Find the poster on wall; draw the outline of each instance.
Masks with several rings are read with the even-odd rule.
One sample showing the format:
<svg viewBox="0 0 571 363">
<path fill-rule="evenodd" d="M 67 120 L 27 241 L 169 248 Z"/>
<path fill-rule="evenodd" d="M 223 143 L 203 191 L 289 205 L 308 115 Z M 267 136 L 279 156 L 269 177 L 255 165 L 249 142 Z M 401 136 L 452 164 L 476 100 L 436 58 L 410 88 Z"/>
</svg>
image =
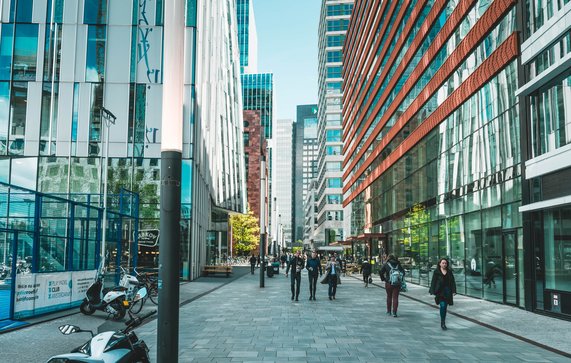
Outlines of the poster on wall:
<svg viewBox="0 0 571 363">
<path fill-rule="evenodd" d="M 84 299 L 86 292 L 90 285 L 94 282 L 97 271 L 93 270 L 91 271 L 81 271 L 73 272 L 72 296 L 71 297 L 72 302 L 80 301 Z"/>
<path fill-rule="evenodd" d="M 16 279 L 14 310 L 14 317 L 18 318 L 32 316 L 50 311 L 55 311 L 69 308 L 72 303 L 80 301 L 85 297 L 85 293 L 95 277 L 97 271 L 93 270 L 91 271 L 85 271 L 67 272 L 44 274 L 17 274 Z"/>
<path fill-rule="evenodd" d="M 17 312 L 33 310 L 35 305 L 35 301 L 39 298 L 38 287 L 35 282 L 35 274 L 16 274 L 16 281 L 14 301 L 14 312 Z"/>
</svg>

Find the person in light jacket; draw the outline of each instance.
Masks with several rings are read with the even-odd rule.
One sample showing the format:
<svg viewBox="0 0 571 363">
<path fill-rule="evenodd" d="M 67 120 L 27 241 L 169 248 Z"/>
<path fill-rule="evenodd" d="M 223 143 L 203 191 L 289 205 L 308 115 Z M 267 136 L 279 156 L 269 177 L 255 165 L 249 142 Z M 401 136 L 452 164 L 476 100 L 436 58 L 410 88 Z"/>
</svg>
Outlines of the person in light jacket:
<svg viewBox="0 0 571 363">
<path fill-rule="evenodd" d="M 326 274 L 325 278 L 320 282 L 323 284 L 328 284 L 329 288 L 328 291 L 328 295 L 330 300 L 335 300 L 336 294 L 337 285 L 341 283 L 340 278 L 340 274 L 342 273 L 340 265 L 336 260 L 336 256 L 332 256 L 329 262 L 328 261 L 325 268 Z"/>
</svg>

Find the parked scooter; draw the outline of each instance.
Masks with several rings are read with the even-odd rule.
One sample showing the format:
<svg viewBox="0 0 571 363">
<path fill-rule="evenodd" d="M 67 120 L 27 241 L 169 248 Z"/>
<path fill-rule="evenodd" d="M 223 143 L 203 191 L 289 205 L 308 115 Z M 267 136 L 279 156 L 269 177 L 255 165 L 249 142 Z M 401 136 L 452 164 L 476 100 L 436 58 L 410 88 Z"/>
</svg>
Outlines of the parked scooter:
<svg viewBox="0 0 571 363">
<path fill-rule="evenodd" d="M 129 313 L 131 319 L 126 322 L 126 328 L 116 332 L 110 331 L 101 333 L 96 335 L 91 331 L 82 329 L 73 325 L 63 325 L 58 328 L 62 334 L 67 335 L 79 332 L 91 332 L 92 338 L 82 345 L 74 349 L 69 353 L 52 357 L 47 363 L 77 362 L 78 363 L 84 362 L 88 363 L 99 362 L 103 363 L 112 362 L 141 362 L 146 363 L 150 362 L 148 354 L 149 350 L 145 342 L 137 337 L 133 329 L 140 325 L 146 319 L 156 313 L 156 309 L 140 317 L 135 317 Z"/>
<path fill-rule="evenodd" d="M 90 286 L 86 292 L 86 296 L 80 306 L 80 311 L 86 315 L 92 315 L 96 310 L 100 310 L 112 315 L 113 320 L 120 320 L 125 316 L 129 303 L 126 297 L 126 288 L 122 287 L 118 287 L 111 289 L 103 289 L 103 269 L 100 268 L 96 276 L 94 283 Z"/>
</svg>

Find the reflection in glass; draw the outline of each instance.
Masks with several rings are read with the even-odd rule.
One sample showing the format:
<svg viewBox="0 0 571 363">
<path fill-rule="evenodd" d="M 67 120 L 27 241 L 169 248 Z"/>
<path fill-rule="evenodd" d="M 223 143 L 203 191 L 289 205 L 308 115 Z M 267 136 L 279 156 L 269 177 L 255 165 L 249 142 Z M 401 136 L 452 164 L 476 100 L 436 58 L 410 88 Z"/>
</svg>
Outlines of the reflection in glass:
<svg viewBox="0 0 571 363">
<path fill-rule="evenodd" d="M 1 27 L 0 50 L 0 80 L 11 80 L 12 57 L 13 53 L 13 40 L 14 24 L 2 24 Z"/>
<path fill-rule="evenodd" d="M 26 119 L 28 82 L 13 82 L 11 102 L 11 111 L 10 134 L 9 153 L 15 155 L 22 155 L 24 150 L 24 142 Z"/>
<path fill-rule="evenodd" d="M 9 82 L 0 82 L 0 155 L 5 155 L 7 152 L 7 147 L 8 133 L 9 123 L 8 125 L 10 107 L 9 103 L 10 91 L 10 87 Z"/>
<path fill-rule="evenodd" d="M 86 58 L 86 82 L 102 82 L 104 78 L 105 52 L 106 42 L 106 26 L 98 26 L 92 25 L 88 27 L 87 51 Z"/>
<path fill-rule="evenodd" d="M 91 0 L 85 1 L 84 8 L 84 19 L 83 24 L 105 24 L 107 16 L 107 0 Z"/>
<path fill-rule="evenodd" d="M 37 55 L 38 35 L 38 24 L 16 24 L 16 30 L 14 48 L 13 79 L 22 81 L 27 80 L 35 80 L 36 72 Z"/>
</svg>

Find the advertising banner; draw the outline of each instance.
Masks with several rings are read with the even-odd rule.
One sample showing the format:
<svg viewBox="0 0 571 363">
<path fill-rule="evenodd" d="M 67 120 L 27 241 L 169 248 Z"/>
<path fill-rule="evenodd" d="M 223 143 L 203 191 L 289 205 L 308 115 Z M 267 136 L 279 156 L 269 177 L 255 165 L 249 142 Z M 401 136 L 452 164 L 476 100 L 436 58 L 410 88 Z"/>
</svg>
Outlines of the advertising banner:
<svg viewBox="0 0 571 363">
<path fill-rule="evenodd" d="M 15 298 L 14 305 L 14 317 L 19 318 L 32 316 L 52 311 L 56 311 L 70 307 L 72 303 L 79 302 L 84 298 L 86 290 L 94 279 L 96 274 L 95 270 L 89 271 L 81 271 L 54 273 L 18 274 L 16 276 Z"/>
</svg>

